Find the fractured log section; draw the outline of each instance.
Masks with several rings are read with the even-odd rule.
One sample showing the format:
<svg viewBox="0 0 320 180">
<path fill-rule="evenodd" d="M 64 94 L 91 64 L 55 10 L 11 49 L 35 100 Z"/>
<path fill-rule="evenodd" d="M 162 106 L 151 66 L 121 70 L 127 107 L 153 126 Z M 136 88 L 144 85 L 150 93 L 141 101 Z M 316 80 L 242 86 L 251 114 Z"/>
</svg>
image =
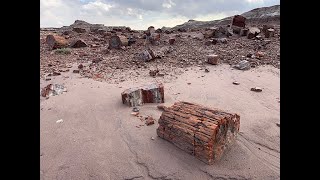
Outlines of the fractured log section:
<svg viewBox="0 0 320 180">
<path fill-rule="evenodd" d="M 207 164 L 211 164 L 222 157 L 224 150 L 233 144 L 239 131 L 240 123 L 240 115 L 229 113 L 216 109 L 205 107 L 201 105 L 185 102 L 176 102 L 173 106 L 166 108 L 160 117 L 158 122 L 159 124 L 157 131 L 158 136 L 174 144 L 181 149 L 194 156 Z"/>
<path fill-rule="evenodd" d="M 126 104 L 130 106 L 139 106 L 145 103 L 164 103 L 164 87 L 162 83 L 154 83 L 152 84 L 147 85 L 140 87 L 132 88 L 128 89 L 121 93 L 122 99 L 123 104 Z"/>
</svg>

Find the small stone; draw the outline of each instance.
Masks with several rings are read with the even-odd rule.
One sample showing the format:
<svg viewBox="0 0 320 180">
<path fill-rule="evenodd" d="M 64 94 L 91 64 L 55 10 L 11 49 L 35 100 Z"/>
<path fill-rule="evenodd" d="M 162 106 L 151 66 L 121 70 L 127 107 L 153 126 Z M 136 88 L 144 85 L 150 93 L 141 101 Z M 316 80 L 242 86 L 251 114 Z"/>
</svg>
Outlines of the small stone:
<svg viewBox="0 0 320 180">
<path fill-rule="evenodd" d="M 79 70 L 73 70 L 73 73 L 79 73 Z"/>
<path fill-rule="evenodd" d="M 61 120 L 57 120 L 56 123 L 62 123 L 63 121 L 63 119 L 59 119 Z"/>
<path fill-rule="evenodd" d="M 254 55 L 250 53 L 249 54 L 248 53 L 246 57 L 250 58 Z"/>
<path fill-rule="evenodd" d="M 255 88 L 251 88 L 251 91 L 260 92 L 262 91 L 262 88 L 258 87 L 253 87 Z"/>
<path fill-rule="evenodd" d="M 50 78 L 45 78 L 45 81 L 50 81 L 52 79 Z"/>
<path fill-rule="evenodd" d="M 207 72 L 210 72 L 209 69 L 208 70 L 206 67 L 205 72 L 209 73 Z"/>
<path fill-rule="evenodd" d="M 53 72 L 52 75 L 54 76 L 58 76 L 62 74 L 59 72 Z"/>
<path fill-rule="evenodd" d="M 150 116 L 149 115 L 146 119 L 146 123 L 144 123 L 148 126 L 154 124 L 154 119 Z"/>
<path fill-rule="evenodd" d="M 280 123 L 276 123 L 277 126 L 280 127 Z"/>
<path fill-rule="evenodd" d="M 207 63 L 214 65 L 217 65 L 219 62 L 219 56 L 214 54 L 210 54 L 212 55 L 207 55 Z"/>
<path fill-rule="evenodd" d="M 232 83 L 236 85 L 237 85 L 241 84 L 240 83 L 236 81 L 234 82 Z"/>
<path fill-rule="evenodd" d="M 139 112 L 132 112 L 131 115 L 138 116 L 139 114 Z"/>
<path fill-rule="evenodd" d="M 155 140 L 155 138 L 153 137 L 151 137 L 151 140 Z"/>
<path fill-rule="evenodd" d="M 78 69 L 82 69 L 84 67 L 81 63 L 78 67 Z"/>
<path fill-rule="evenodd" d="M 135 112 L 139 112 L 139 108 L 135 107 L 134 106 L 132 111 Z"/>
<path fill-rule="evenodd" d="M 191 83 L 186 83 L 189 85 L 191 85 Z"/>
</svg>

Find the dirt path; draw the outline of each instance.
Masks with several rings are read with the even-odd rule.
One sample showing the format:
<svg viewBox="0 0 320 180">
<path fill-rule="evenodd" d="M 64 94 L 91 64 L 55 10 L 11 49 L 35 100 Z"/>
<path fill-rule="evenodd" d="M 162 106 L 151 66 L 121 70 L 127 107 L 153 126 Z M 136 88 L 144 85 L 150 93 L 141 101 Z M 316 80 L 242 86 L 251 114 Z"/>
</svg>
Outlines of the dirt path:
<svg viewBox="0 0 320 180">
<path fill-rule="evenodd" d="M 41 88 L 51 82 L 64 84 L 69 89 L 67 93 L 44 100 L 40 100 L 41 107 L 40 124 L 41 128 L 40 135 L 41 165 L 40 174 L 42 179 L 173 179 L 280 179 L 280 128 L 275 124 L 280 122 L 280 104 L 277 99 L 280 95 L 280 70 L 269 66 L 243 72 L 238 70 L 232 70 L 227 64 L 218 66 L 209 66 L 210 73 L 206 73 L 198 67 L 191 68 L 177 78 L 168 82 L 161 77 L 154 78 L 147 76 L 137 81 L 127 81 L 117 84 L 110 84 L 83 78 L 70 72 L 65 80 L 62 76 L 53 77 L 49 82 L 41 81 Z M 132 109 L 122 104 L 120 93 L 126 88 L 155 81 L 164 82 L 165 90 L 165 105 L 170 105 L 179 100 L 189 101 L 237 113 L 241 116 L 240 134 L 236 143 L 219 162 L 211 166 L 207 165 L 179 149 L 170 143 L 156 136 L 157 125 L 136 127 L 145 124 L 136 117 L 131 115 Z M 140 115 L 152 115 L 156 120 L 162 112 L 156 108 L 156 104 L 147 104 L 140 107 Z M 260 86 L 264 90 L 259 93 L 250 91 L 250 87 Z M 233 85 L 232 81 L 238 81 L 241 85 Z M 56 123 L 58 119 L 63 119 L 63 123 Z M 152 136 L 156 140 L 151 140 Z"/>
</svg>

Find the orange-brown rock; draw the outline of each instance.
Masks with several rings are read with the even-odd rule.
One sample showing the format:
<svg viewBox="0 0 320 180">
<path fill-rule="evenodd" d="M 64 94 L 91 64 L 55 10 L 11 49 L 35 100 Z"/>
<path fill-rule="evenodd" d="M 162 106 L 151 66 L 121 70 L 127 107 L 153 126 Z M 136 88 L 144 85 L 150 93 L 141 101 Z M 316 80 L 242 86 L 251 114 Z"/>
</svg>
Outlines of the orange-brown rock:
<svg viewBox="0 0 320 180">
<path fill-rule="evenodd" d="M 215 160 L 219 160 L 223 154 L 226 148 L 230 147 L 234 142 L 239 131 L 240 123 L 240 116 L 233 113 L 228 113 L 224 111 L 203 106 L 202 105 L 185 102 L 176 102 L 173 106 L 165 108 L 158 122 L 159 124 L 157 131 L 158 136 L 174 144 L 185 151 L 208 164 L 212 164 Z"/>
<path fill-rule="evenodd" d="M 68 42 L 64 37 L 57 35 L 56 35 L 50 34 L 52 35 L 47 35 L 46 39 L 46 43 L 48 44 L 50 49 L 53 50 L 53 49 L 66 48 L 68 46 Z"/>
</svg>

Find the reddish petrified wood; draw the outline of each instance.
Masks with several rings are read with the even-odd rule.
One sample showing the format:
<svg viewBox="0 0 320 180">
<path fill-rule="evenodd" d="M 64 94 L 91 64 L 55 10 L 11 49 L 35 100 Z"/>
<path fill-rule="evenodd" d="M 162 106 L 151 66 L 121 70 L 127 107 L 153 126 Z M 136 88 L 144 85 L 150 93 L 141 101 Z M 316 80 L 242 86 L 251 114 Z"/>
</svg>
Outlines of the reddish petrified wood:
<svg viewBox="0 0 320 180">
<path fill-rule="evenodd" d="M 223 154 L 224 150 L 228 147 L 233 144 L 239 131 L 240 121 L 240 116 L 236 114 L 226 112 L 216 109 L 205 107 L 201 105 L 185 102 L 176 102 L 173 106 L 165 108 L 158 122 L 159 124 L 157 131 L 158 136 L 173 143 L 178 147 L 208 164 L 212 164 L 215 160 L 219 160 Z"/>
<path fill-rule="evenodd" d="M 157 83 L 159 84 L 152 83 L 154 84 L 147 85 L 140 87 L 132 88 L 128 89 L 121 93 L 122 99 L 123 104 L 126 104 L 130 106 L 139 106 L 145 103 L 164 103 L 164 87 L 162 83 Z"/>
<path fill-rule="evenodd" d="M 53 49 L 64 48 L 68 46 L 68 42 L 64 37 L 57 35 L 55 35 L 51 34 L 46 37 L 46 43 L 50 46 L 48 47 L 52 50 Z"/>
<path fill-rule="evenodd" d="M 232 21 L 232 25 L 235 26 L 241 27 L 244 28 L 245 26 L 245 24 L 246 18 L 240 15 L 235 15 Z"/>
</svg>

